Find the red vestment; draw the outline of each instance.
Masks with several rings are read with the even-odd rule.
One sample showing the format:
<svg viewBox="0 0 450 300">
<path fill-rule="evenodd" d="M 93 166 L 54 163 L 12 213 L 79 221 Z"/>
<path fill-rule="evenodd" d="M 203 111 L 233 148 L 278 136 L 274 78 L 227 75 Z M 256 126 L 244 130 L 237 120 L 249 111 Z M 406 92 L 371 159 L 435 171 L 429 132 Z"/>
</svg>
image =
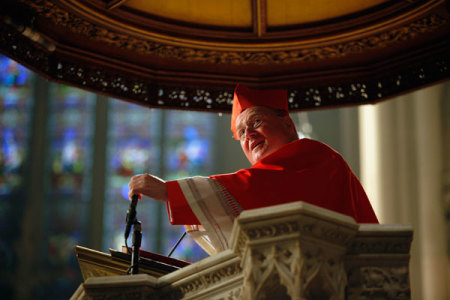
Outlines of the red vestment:
<svg viewBox="0 0 450 300">
<path fill-rule="evenodd" d="M 209 177 L 221 183 L 226 189 L 239 203 L 243 209 L 252 209 L 298 201 L 303 201 L 324 208 L 353 217 L 357 223 L 378 223 L 377 218 L 362 186 L 340 154 L 323 143 L 308 139 L 301 139 L 283 146 L 275 152 L 262 159 L 250 168 L 241 170 L 235 173 L 220 175 L 216 175 Z M 171 224 L 200 224 L 189 206 L 177 181 L 167 181 Z"/>
</svg>

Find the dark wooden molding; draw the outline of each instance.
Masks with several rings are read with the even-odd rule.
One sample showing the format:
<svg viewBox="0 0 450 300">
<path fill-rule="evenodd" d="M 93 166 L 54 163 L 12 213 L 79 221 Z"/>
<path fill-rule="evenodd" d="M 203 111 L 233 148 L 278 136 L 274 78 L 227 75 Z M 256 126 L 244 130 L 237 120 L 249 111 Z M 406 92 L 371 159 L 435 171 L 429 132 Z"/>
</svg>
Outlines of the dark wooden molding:
<svg viewBox="0 0 450 300">
<path fill-rule="evenodd" d="M 117 8 L 122 5 L 129 0 L 112 0 L 110 1 L 106 1 L 107 3 L 106 8 L 110 10 L 113 9 Z"/>
<path fill-rule="evenodd" d="M 233 86 L 240 81 L 254 88 L 287 88 L 290 92 L 290 106 L 292 110 L 298 110 L 372 103 L 449 78 L 450 28 L 450 14 L 439 1 L 403 1 L 399 3 L 388 2 L 383 8 L 374 8 L 367 28 L 362 29 L 348 20 L 343 21 L 349 29 L 340 31 L 340 35 L 325 34 L 306 28 L 290 41 L 284 40 L 285 33 L 271 40 L 266 39 L 269 34 L 275 36 L 276 32 L 266 32 L 258 42 L 235 39 L 231 43 L 226 39 L 219 42 L 198 37 L 198 32 L 188 38 L 183 34 L 170 36 L 167 32 L 151 31 L 149 26 L 123 28 L 107 21 L 117 12 L 124 13 L 122 6 L 107 12 L 105 8 L 101 12 L 107 19 L 96 18 L 86 13 L 106 2 L 83 0 L 83 4 L 91 5 L 81 12 L 73 8 L 78 2 L 40 0 L 36 1 L 20 0 L 0 3 L 0 51 L 49 79 L 83 88 L 150 107 L 228 112 L 231 108 Z M 244 36 L 257 37 L 252 28 L 248 33 L 235 33 Z M 384 16 L 377 15 L 378 9 L 391 12 Z M 407 14 L 401 18 L 401 9 Z"/>
</svg>

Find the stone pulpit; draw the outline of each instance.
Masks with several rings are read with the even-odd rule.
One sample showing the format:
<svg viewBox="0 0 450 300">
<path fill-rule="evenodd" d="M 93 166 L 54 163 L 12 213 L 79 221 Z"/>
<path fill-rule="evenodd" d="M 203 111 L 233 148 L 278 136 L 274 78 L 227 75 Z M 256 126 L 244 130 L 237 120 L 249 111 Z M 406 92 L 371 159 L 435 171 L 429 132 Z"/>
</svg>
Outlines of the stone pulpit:
<svg viewBox="0 0 450 300">
<path fill-rule="evenodd" d="M 83 274 L 84 280 L 71 299 L 221 299 L 225 300 L 238 299 L 330 299 L 334 300 L 355 299 L 410 299 L 409 269 L 410 249 L 412 238 L 411 226 L 403 226 L 358 224 L 350 217 L 301 202 L 297 202 L 264 208 L 244 211 L 235 221 L 229 249 L 187 266 L 164 272 L 143 268 L 142 273 L 135 275 L 125 275 L 123 263 L 105 271 L 110 257 L 106 254 L 98 254 L 103 259 L 88 259 L 79 252 L 78 257 Z M 103 272 L 95 272 L 103 267 Z"/>
</svg>

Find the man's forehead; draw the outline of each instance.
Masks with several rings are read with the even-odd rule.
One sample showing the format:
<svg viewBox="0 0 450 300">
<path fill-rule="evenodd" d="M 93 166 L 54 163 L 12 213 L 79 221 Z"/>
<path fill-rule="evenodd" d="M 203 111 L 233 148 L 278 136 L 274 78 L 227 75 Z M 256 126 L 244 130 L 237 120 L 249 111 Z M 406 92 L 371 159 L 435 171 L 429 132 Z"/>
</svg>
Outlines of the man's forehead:
<svg viewBox="0 0 450 300">
<path fill-rule="evenodd" d="M 251 107 L 244 110 L 238 115 L 236 120 L 238 124 L 241 120 L 242 121 L 253 115 L 258 114 L 264 113 L 264 107 L 258 106 L 254 106 L 256 107 Z"/>
<path fill-rule="evenodd" d="M 256 115 L 265 115 L 269 114 L 274 111 L 270 108 L 262 106 L 253 106 L 255 107 L 251 107 L 244 110 L 237 116 L 236 121 L 236 125 L 238 126 L 243 123 L 250 118 Z"/>
</svg>

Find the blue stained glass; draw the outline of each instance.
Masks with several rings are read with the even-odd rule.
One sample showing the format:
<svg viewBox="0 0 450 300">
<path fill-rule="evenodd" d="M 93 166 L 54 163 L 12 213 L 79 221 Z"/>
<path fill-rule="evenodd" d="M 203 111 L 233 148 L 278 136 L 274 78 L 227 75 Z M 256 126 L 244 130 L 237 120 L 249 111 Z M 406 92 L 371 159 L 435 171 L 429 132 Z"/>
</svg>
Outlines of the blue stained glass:
<svg viewBox="0 0 450 300">
<path fill-rule="evenodd" d="M 15 137 L 13 129 L 8 128 L 3 131 L 3 146 L 4 164 L 5 172 L 11 172 L 18 169 L 22 162 L 22 158 L 19 154 L 20 149 Z"/>
<path fill-rule="evenodd" d="M 28 154 L 31 122 L 31 113 L 33 106 L 33 88 L 32 84 L 33 74 L 13 60 L 0 55 L 0 174 L 0 291 L 0 298 L 11 298 L 14 294 L 15 279 L 12 270 L 17 270 L 20 264 L 13 246 L 18 244 L 20 237 L 20 230 L 22 223 L 22 217 L 25 210 L 25 201 L 23 201 L 26 190 L 23 185 L 27 165 L 26 158 Z"/>
<path fill-rule="evenodd" d="M 105 250 L 111 246 L 119 250 L 124 243 L 123 233 L 126 213 L 129 203 L 123 199 L 128 199 L 128 182 L 133 175 L 145 173 L 160 175 L 166 179 L 205 174 L 210 174 L 212 165 L 211 156 L 212 147 L 215 130 L 215 115 L 203 113 L 174 111 L 167 111 L 164 129 L 160 127 L 162 112 L 143 108 L 129 103 L 118 101 L 112 101 L 110 109 L 108 131 L 108 162 L 106 196 L 104 211 L 104 233 L 103 246 Z M 184 231 L 184 227 L 170 225 L 164 205 L 144 198 L 138 205 L 138 219 L 142 222 L 143 230 L 143 249 L 167 255 Z M 208 255 L 187 236 L 172 256 L 191 261 L 196 261 Z M 165 153 L 164 164 L 161 164 L 161 150 Z M 161 144 L 161 131 L 165 136 L 165 145 Z"/>
<path fill-rule="evenodd" d="M 166 124 L 166 143 L 165 148 L 167 153 L 165 166 L 168 179 L 175 179 L 186 177 L 211 174 L 213 162 L 212 159 L 212 147 L 216 129 L 216 120 L 214 114 L 197 112 L 183 111 L 172 111 L 167 113 Z M 186 237 L 180 244 L 173 256 L 190 261 L 196 261 L 208 255 L 190 238 Z M 163 252 L 169 251 L 177 241 L 184 231 L 184 227 L 170 225 L 166 217 L 163 230 L 164 241 L 163 246 Z"/>
<path fill-rule="evenodd" d="M 76 194 L 84 193 L 86 194 L 89 188 L 89 181 L 87 177 L 90 174 L 92 149 L 91 150 L 94 128 L 93 128 L 95 101 L 95 95 L 91 93 L 67 86 L 53 84 L 51 90 L 51 118 L 49 124 L 51 141 L 50 156 L 50 166 L 51 178 L 49 188 L 51 192 L 60 192 Z M 84 196 L 84 200 L 87 200 L 88 196 Z"/>
<path fill-rule="evenodd" d="M 30 112 L 32 108 L 32 92 L 30 72 L 17 63 L 10 59 L 0 55 L 0 138 L 1 142 L 0 153 L 0 195 L 8 195 L 18 190 L 23 181 L 23 169 L 28 146 L 30 120 Z"/>
<path fill-rule="evenodd" d="M 49 89 L 50 101 L 50 109 L 48 127 L 48 151 L 46 163 L 46 198 L 44 210 L 44 238 L 42 251 L 43 279 L 36 292 L 42 298 L 56 299 L 65 298 L 69 290 L 75 290 L 81 279 L 79 269 L 73 249 L 75 245 L 86 244 L 88 233 L 90 202 L 91 177 L 95 112 L 95 95 L 79 89 L 57 84 L 51 84 Z"/>
<path fill-rule="evenodd" d="M 0 84 L 6 86 L 18 86 L 25 85 L 28 80 L 30 72 L 26 68 L 14 61 L 3 56 L 0 56 Z"/>
<path fill-rule="evenodd" d="M 169 179 L 174 179 L 182 177 L 198 175 L 206 175 L 210 174 L 212 166 L 212 150 L 211 146 L 215 131 L 215 115 L 207 113 L 195 112 L 174 111 L 168 113 L 166 131 L 168 136 L 167 147 L 168 156 L 166 157 L 167 163 L 166 162 Z"/>
<path fill-rule="evenodd" d="M 103 249 L 114 248 L 120 250 L 125 243 L 124 236 L 124 230 L 126 214 L 129 205 L 128 198 L 128 184 L 131 177 L 138 174 L 147 173 L 160 174 L 160 148 L 159 144 L 161 127 L 162 111 L 148 110 L 143 107 L 122 101 L 110 99 L 109 108 L 109 114 L 107 154 L 106 197 L 104 206 Z M 154 201 L 145 198 L 137 204 L 138 218 L 142 223 L 142 249 L 149 251 L 158 252 L 158 243 L 157 238 L 158 224 L 156 216 L 160 210 L 159 204 Z M 131 234 L 130 236 L 129 246 L 131 246 Z"/>
</svg>

